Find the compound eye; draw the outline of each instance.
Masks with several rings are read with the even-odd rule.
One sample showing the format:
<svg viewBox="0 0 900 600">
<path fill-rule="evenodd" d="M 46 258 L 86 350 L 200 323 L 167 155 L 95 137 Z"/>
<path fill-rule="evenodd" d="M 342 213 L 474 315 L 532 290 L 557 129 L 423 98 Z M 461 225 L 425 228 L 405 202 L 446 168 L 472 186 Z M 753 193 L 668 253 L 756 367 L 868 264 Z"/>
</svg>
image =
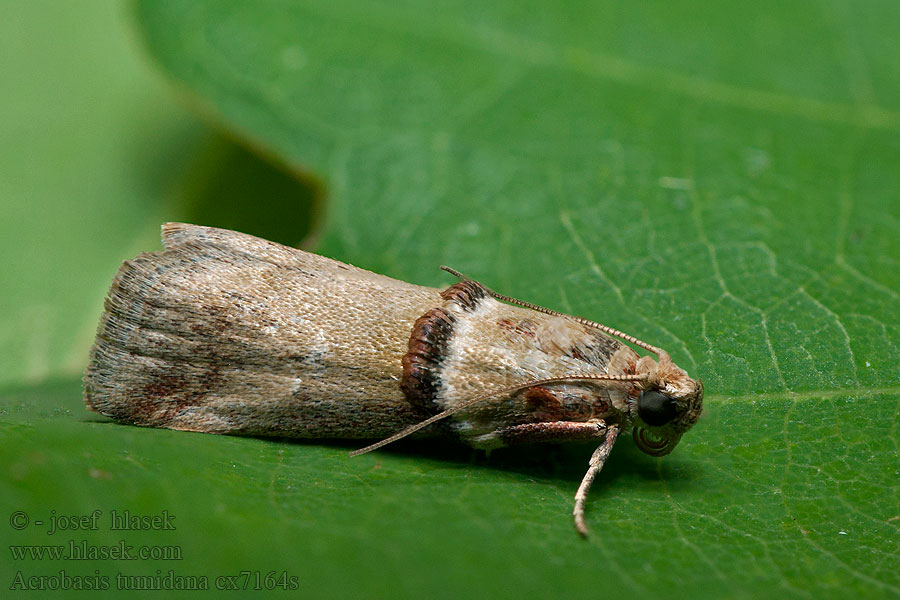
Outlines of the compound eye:
<svg viewBox="0 0 900 600">
<path fill-rule="evenodd" d="M 647 425 L 654 426 L 662 426 L 672 421 L 676 416 L 676 404 L 674 399 L 657 390 L 649 390 L 641 393 L 638 402 L 638 413 L 640 417 Z"/>
</svg>

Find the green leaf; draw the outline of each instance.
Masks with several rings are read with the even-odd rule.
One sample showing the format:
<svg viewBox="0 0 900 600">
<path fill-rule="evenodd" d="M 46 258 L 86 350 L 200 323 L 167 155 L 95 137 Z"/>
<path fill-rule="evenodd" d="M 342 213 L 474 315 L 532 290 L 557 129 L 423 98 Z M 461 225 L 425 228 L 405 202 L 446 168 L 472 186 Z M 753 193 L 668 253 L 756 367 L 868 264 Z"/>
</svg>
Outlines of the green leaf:
<svg viewBox="0 0 900 600">
<path fill-rule="evenodd" d="M 0 98 L 0 123 L 5 137 L 0 164 L 0 191 L 4 200 L 0 231 L 3 265 L 0 282 L 0 385 L 42 381 L 49 377 L 73 377 L 83 371 L 105 292 L 120 262 L 142 251 L 158 248 L 159 224 L 166 220 L 189 220 L 244 229 L 293 245 L 302 239 L 310 225 L 310 207 L 319 193 L 314 182 L 275 169 L 270 163 L 284 160 L 272 157 L 258 158 L 198 122 L 170 98 L 171 94 L 142 61 L 137 38 L 120 6 L 89 2 L 66 5 L 51 3 L 13 3 L 0 21 L 0 66 L 8 81 Z"/>
<path fill-rule="evenodd" d="M 91 341 L 51 325 L 38 335 L 12 317 L 28 310 L 87 318 L 119 260 L 154 246 L 147 233 L 160 217 L 209 216 L 245 230 L 246 211 L 223 216 L 224 205 L 196 212 L 192 181 L 215 182 L 217 169 L 173 143 L 169 159 L 187 172 L 177 180 L 148 173 L 149 189 L 177 188 L 167 208 L 146 209 L 146 193 L 116 199 L 99 189 L 97 204 L 121 202 L 120 214 L 78 231 L 62 212 L 50 220 L 59 238 L 12 247 L 24 278 L 1 322 L 12 342 L 0 424 L 1 496 L 34 519 L 111 510 L 175 515 L 175 531 L 86 531 L 47 535 L 38 527 L 7 531 L 8 544 L 90 543 L 176 546 L 183 554 L 181 561 L 3 561 L 0 576 L 93 573 L 154 574 L 229 576 L 243 571 L 295 575 L 303 597 L 474 596 L 591 598 L 622 595 L 693 597 L 830 596 L 894 597 L 900 593 L 900 273 L 900 74 L 896 69 L 900 12 L 894 3 L 641 4 L 509 3 L 231 2 L 138 3 L 138 20 L 150 54 L 205 115 L 273 160 L 305 174 L 300 184 L 283 187 L 304 198 L 327 196 L 318 251 L 378 272 L 430 286 L 449 283 L 436 265 L 449 264 L 504 293 L 605 322 L 667 349 L 707 390 L 706 414 L 670 457 L 651 460 L 622 439 L 588 500 L 589 541 L 578 539 L 571 524 L 572 497 L 591 449 L 580 447 L 500 450 L 487 457 L 458 448 L 410 443 L 353 460 L 342 445 L 218 437 L 114 425 L 84 412 L 72 367 Z M 37 295 L 38 282 L 83 262 L 90 271 L 75 292 Z M 52 349 L 45 361 L 26 351 L 41 343 Z M 286 241 L 284 204 L 274 216 Z M 63 250 L 76 242 L 87 249 L 78 257 Z M 105 98 L 97 81 L 80 84 Z M 101 231 L 113 231 L 116 242 L 99 241 Z"/>
</svg>

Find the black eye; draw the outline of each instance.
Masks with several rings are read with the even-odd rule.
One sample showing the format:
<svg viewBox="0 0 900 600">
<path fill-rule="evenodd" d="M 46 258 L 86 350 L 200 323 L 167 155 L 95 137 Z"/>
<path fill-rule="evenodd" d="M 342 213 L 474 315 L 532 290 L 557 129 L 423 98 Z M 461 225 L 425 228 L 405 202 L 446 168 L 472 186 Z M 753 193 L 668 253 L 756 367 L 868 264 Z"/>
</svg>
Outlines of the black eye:
<svg viewBox="0 0 900 600">
<path fill-rule="evenodd" d="M 670 397 L 657 390 L 650 390 L 642 392 L 638 400 L 638 413 L 640 417 L 647 425 L 654 426 L 659 426 L 664 425 L 672 421 L 676 415 L 676 402 Z"/>
</svg>

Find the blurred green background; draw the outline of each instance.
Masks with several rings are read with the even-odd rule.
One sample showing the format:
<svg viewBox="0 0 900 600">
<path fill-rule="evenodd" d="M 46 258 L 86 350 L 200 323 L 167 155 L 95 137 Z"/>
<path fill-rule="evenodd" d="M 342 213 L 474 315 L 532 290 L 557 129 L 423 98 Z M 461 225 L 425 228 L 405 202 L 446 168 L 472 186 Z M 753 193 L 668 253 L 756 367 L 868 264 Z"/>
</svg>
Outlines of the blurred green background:
<svg viewBox="0 0 900 600">
<path fill-rule="evenodd" d="M 198 1 L 175 2 L 3 2 L 0 191 L 3 264 L 0 280 L 0 496 L 3 500 L 0 590 L 84 575 L 108 579 L 112 596 L 122 584 L 115 575 L 206 576 L 209 586 L 237 584 L 312 597 L 619 597 L 899 596 L 900 592 L 900 268 L 900 6 L 892 2 L 622 3 Z M 412 443 L 351 460 L 344 445 L 217 437 L 114 425 L 82 408 L 80 380 L 108 284 L 121 261 L 158 246 L 158 226 L 169 219 L 223 226 L 298 245 L 401 279 L 439 287 L 451 282 L 436 266 L 447 263 L 508 294 L 613 325 L 667 349 L 708 391 L 705 416 L 669 458 L 651 460 L 623 438 L 594 489 L 587 511 L 595 536 L 581 541 L 571 527 L 571 502 L 591 447 L 509 449 L 486 456 L 460 448 Z M 176 548 L 181 560 L 72 560 L 14 554 L 29 544 L 76 544 Z M 175 515 L 174 531 L 121 532 L 107 526 L 111 511 Z M 53 516 L 88 515 L 102 513 L 98 530 L 46 533 Z"/>
</svg>

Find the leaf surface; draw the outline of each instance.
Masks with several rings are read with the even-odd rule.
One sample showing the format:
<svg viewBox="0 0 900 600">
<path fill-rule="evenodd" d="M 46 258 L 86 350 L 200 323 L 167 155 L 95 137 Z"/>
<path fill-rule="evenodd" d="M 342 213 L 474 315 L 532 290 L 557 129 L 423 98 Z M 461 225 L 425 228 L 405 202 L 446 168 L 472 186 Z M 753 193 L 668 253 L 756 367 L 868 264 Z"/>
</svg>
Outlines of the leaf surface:
<svg viewBox="0 0 900 600">
<path fill-rule="evenodd" d="M 498 451 L 486 457 L 458 449 L 411 444 L 350 460 L 347 446 L 231 438 L 132 428 L 103 422 L 82 410 L 78 382 L 53 360 L 41 373 L 58 379 L 34 386 L 14 355 L 0 440 L 0 463 L 8 466 L 2 495 L 27 511 L 172 513 L 178 529 L 164 532 L 87 532 L 92 543 L 172 544 L 183 548 L 182 562 L 81 563 L 81 571 L 196 574 L 214 577 L 246 571 L 295 575 L 304 597 L 465 596 L 590 598 L 624 595 L 711 597 L 855 595 L 891 597 L 900 593 L 900 201 L 900 73 L 896 70 L 898 10 L 893 3 L 768 3 L 740 8 L 722 3 L 448 3 L 268 2 L 143 2 L 136 9 L 150 55 L 206 116 L 254 147 L 320 181 L 326 200 L 318 251 L 381 273 L 430 286 L 450 283 L 436 265 L 448 264 L 507 294 L 613 325 L 664 348 L 708 390 L 705 415 L 671 456 L 658 460 L 643 456 L 626 437 L 618 444 L 588 503 L 592 537 L 585 543 L 571 530 L 571 500 L 591 449 L 583 447 Z M 76 565 L 45 561 L 4 565 L 4 582 L 19 568 L 42 573 Z M 37 530 L 7 531 L 12 543 L 41 543 Z M 145 231 L 153 216 L 145 215 L 124 231 Z M 97 298 L 109 281 L 94 277 Z"/>
</svg>

